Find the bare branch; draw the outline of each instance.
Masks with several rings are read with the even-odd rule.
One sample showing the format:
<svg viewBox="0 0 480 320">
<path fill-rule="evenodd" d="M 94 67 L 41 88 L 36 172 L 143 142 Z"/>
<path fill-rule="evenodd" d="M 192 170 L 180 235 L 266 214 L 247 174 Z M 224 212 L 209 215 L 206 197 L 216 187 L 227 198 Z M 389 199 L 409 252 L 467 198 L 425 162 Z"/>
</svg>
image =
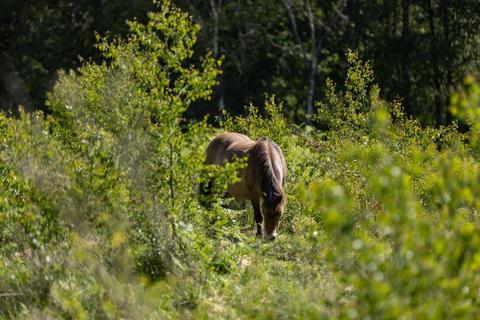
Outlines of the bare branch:
<svg viewBox="0 0 480 320">
<path fill-rule="evenodd" d="M 5 297 L 10 297 L 21 296 L 25 295 L 22 293 L 10 292 L 6 292 L 4 293 L 0 293 L 0 298 Z"/>
<path fill-rule="evenodd" d="M 209 1 L 213 18 L 214 22 L 213 47 L 213 53 L 215 58 L 218 58 L 219 49 L 218 48 L 218 34 L 219 26 L 218 9 L 217 5 L 214 0 Z M 220 7 L 221 5 L 221 0 L 220 0 L 218 4 Z"/>
<path fill-rule="evenodd" d="M 301 40 L 298 33 L 298 29 L 294 12 L 293 12 L 291 0 L 284 0 L 284 4 L 291 24 L 294 37 L 294 38 L 301 50 L 302 54 L 302 56 L 305 66 L 307 66 L 307 62 L 306 53 Z"/>
<path fill-rule="evenodd" d="M 196 20 L 201 26 L 205 26 L 204 20 L 202 18 L 200 13 L 198 13 L 194 6 L 192 4 L 190 0 L 186 0 L 186 2 L 190 11 L 193 15 L 194 20 Z"/>
</svg>

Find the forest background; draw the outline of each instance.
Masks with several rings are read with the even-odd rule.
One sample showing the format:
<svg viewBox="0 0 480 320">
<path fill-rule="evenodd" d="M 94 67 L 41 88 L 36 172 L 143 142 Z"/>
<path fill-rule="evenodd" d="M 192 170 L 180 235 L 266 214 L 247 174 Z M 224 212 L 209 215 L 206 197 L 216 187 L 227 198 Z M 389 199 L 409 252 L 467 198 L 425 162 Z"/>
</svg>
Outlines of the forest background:
<svg viewBox="0 0 480 320">
<path fill-rule="evenodd" d="M 215 58 L 223 57 L 222 74 L 214 91 L 213 100 L 189 111 L 188 117 L 200 119 L 206 113 L 217 116 L 222 108 L 237 114 L 243 112 L 243 107 L 251 103 L 260 105 L 266 93 L 277 96 L 284 104 L 284 110 L 290 119 L 298 123 L 309 121 L 316 101 L 326 95 L 325 79 L 329 78 L 340 84 L 345 77 L 348 65 L 345 59 L 346 50 L 351 49 L 370 61 L 383 96 L 389 100 L 401 97 L 407 115 L 411 115 L 425 124 L 438 126 L 451 123 L 452 117 L 448 110 L 450 94 L 455 86 L 462 82 L 466 74 L 477 72 L 480 61 L 480 48 L 478 36 L 480 27 L 480 5 L 477 1 L 409 0 L 363 1 L 305 1 L 283 0 L 233 1 L 211 0 L 206 1 L 176 0 L 175 4 L 190 14 L 202 28 L 195 48 L 196 56 L 202 56 L 209 50 Z M 148 12 L 155 8 L 150 0 L 114 1 L 26 1 L 4 0 L 0 5 L 0 105 L 15 113 L 19 103 L 29 110 L 49 111 L 45 104 L 46 92 L 50 90 L 58 77 L 58 70 L 77 68 L 84 60 L 100 62 L 101 56 L 95 47 L 97 34 L 105 36 L 125 35 L 128 30 L 124 20 L 136 18 L 144 22 Z"/>
</svg>

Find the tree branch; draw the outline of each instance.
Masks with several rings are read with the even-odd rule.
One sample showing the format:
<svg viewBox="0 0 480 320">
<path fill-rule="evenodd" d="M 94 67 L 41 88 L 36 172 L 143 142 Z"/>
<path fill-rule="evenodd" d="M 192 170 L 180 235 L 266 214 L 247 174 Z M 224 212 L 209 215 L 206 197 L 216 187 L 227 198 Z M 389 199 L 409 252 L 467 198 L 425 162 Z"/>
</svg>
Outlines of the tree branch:
<svg viewBox="0 0 480 320">
<path fill-rule="evenodd" d="M 284 4 L 291 24 L 292 26 L 292 31 L 294 38 L 301 50 L 303 61 L 305 66 L 308 66 L 305 50 L 302 44 L 302 42 L 298 33 L 298 29 L 294 13 L 293 12 L 291 0 L 284 0 Z"/>
</svg>

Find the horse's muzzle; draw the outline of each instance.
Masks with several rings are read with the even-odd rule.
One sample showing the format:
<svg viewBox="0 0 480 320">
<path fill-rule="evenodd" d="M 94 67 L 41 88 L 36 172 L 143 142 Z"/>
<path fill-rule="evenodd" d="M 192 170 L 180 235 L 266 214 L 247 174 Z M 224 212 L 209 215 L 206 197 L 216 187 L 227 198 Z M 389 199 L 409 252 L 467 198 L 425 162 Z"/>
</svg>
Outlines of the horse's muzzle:
<svg viewBox="0 0 480 320">
<path fill-rule="evenodd" d="M 271 241 L 275 240 L 277 236 L 277 232 L 273 232 L 273 233 L 269 235 L 266 233 L 264 233 L 264 236 L 265 240 L 270 241 Z"/>
</svg>

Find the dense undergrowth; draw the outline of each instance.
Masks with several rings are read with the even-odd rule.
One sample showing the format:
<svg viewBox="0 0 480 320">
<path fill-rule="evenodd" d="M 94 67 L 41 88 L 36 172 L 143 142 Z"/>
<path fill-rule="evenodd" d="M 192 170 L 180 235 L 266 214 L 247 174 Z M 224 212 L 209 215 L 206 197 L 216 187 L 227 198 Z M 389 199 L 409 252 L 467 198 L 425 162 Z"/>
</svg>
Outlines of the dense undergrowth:
<svg viewBox="0 0 480 320">
<path fill-rule="evenodd" d="M 193 101 L 209 98 L 220 62 L 206 56 L 200 66 L 189 63 L 198 30 L 188 17 L 167 3 L 150 15 L 148 25 L 130 22 L 131 34 L 126 40 L 98 39 L 105 58 L 104 64 L 87 63 L 77 71 L 62 75 L 47 99 L 52 115 L 35 114 L 13 119 L 0 115 L 0 318 L 73 318 L 77 319 L 130 318 L 353 318 L 478 318 L 480 283 L 479 158 L 480 88 L 469 78 L 464 89 L 454 96 L 452 112 L 472 128 L 466 135 L 458 132 L 455 126 L 437 129 L 423 127 L 403 115 L 400 102 L 382 101 L 368 63 L 360 61 L 354 52 L 346 53 L 350 66 L 343 93 L 329 81 L 326 100 L 319 102 L 315 128 L 298 127 L 287 123 L 275 98 L 267 99 L 264 108 L 248 107 L 244 116 L 234 117 L 225 114 L 220 130 L 208 126 L 205 121 L 191 123 L 181 116 Z M 203 166 L 205 144 L 221 130 L 242 132 L 253 138 L 269 136 L 284 150 L 289 169 L 287 188 L 288 202 L 277 242 L 267 243 L 254 237 L 251 207 L 217 196 L 214 208 L 207 210 L 198 204 L 198 183 L 215 175 L 218 195 L 235 178 L 234 171 L 241 163 L 220 169 Z"/>
</svg>

